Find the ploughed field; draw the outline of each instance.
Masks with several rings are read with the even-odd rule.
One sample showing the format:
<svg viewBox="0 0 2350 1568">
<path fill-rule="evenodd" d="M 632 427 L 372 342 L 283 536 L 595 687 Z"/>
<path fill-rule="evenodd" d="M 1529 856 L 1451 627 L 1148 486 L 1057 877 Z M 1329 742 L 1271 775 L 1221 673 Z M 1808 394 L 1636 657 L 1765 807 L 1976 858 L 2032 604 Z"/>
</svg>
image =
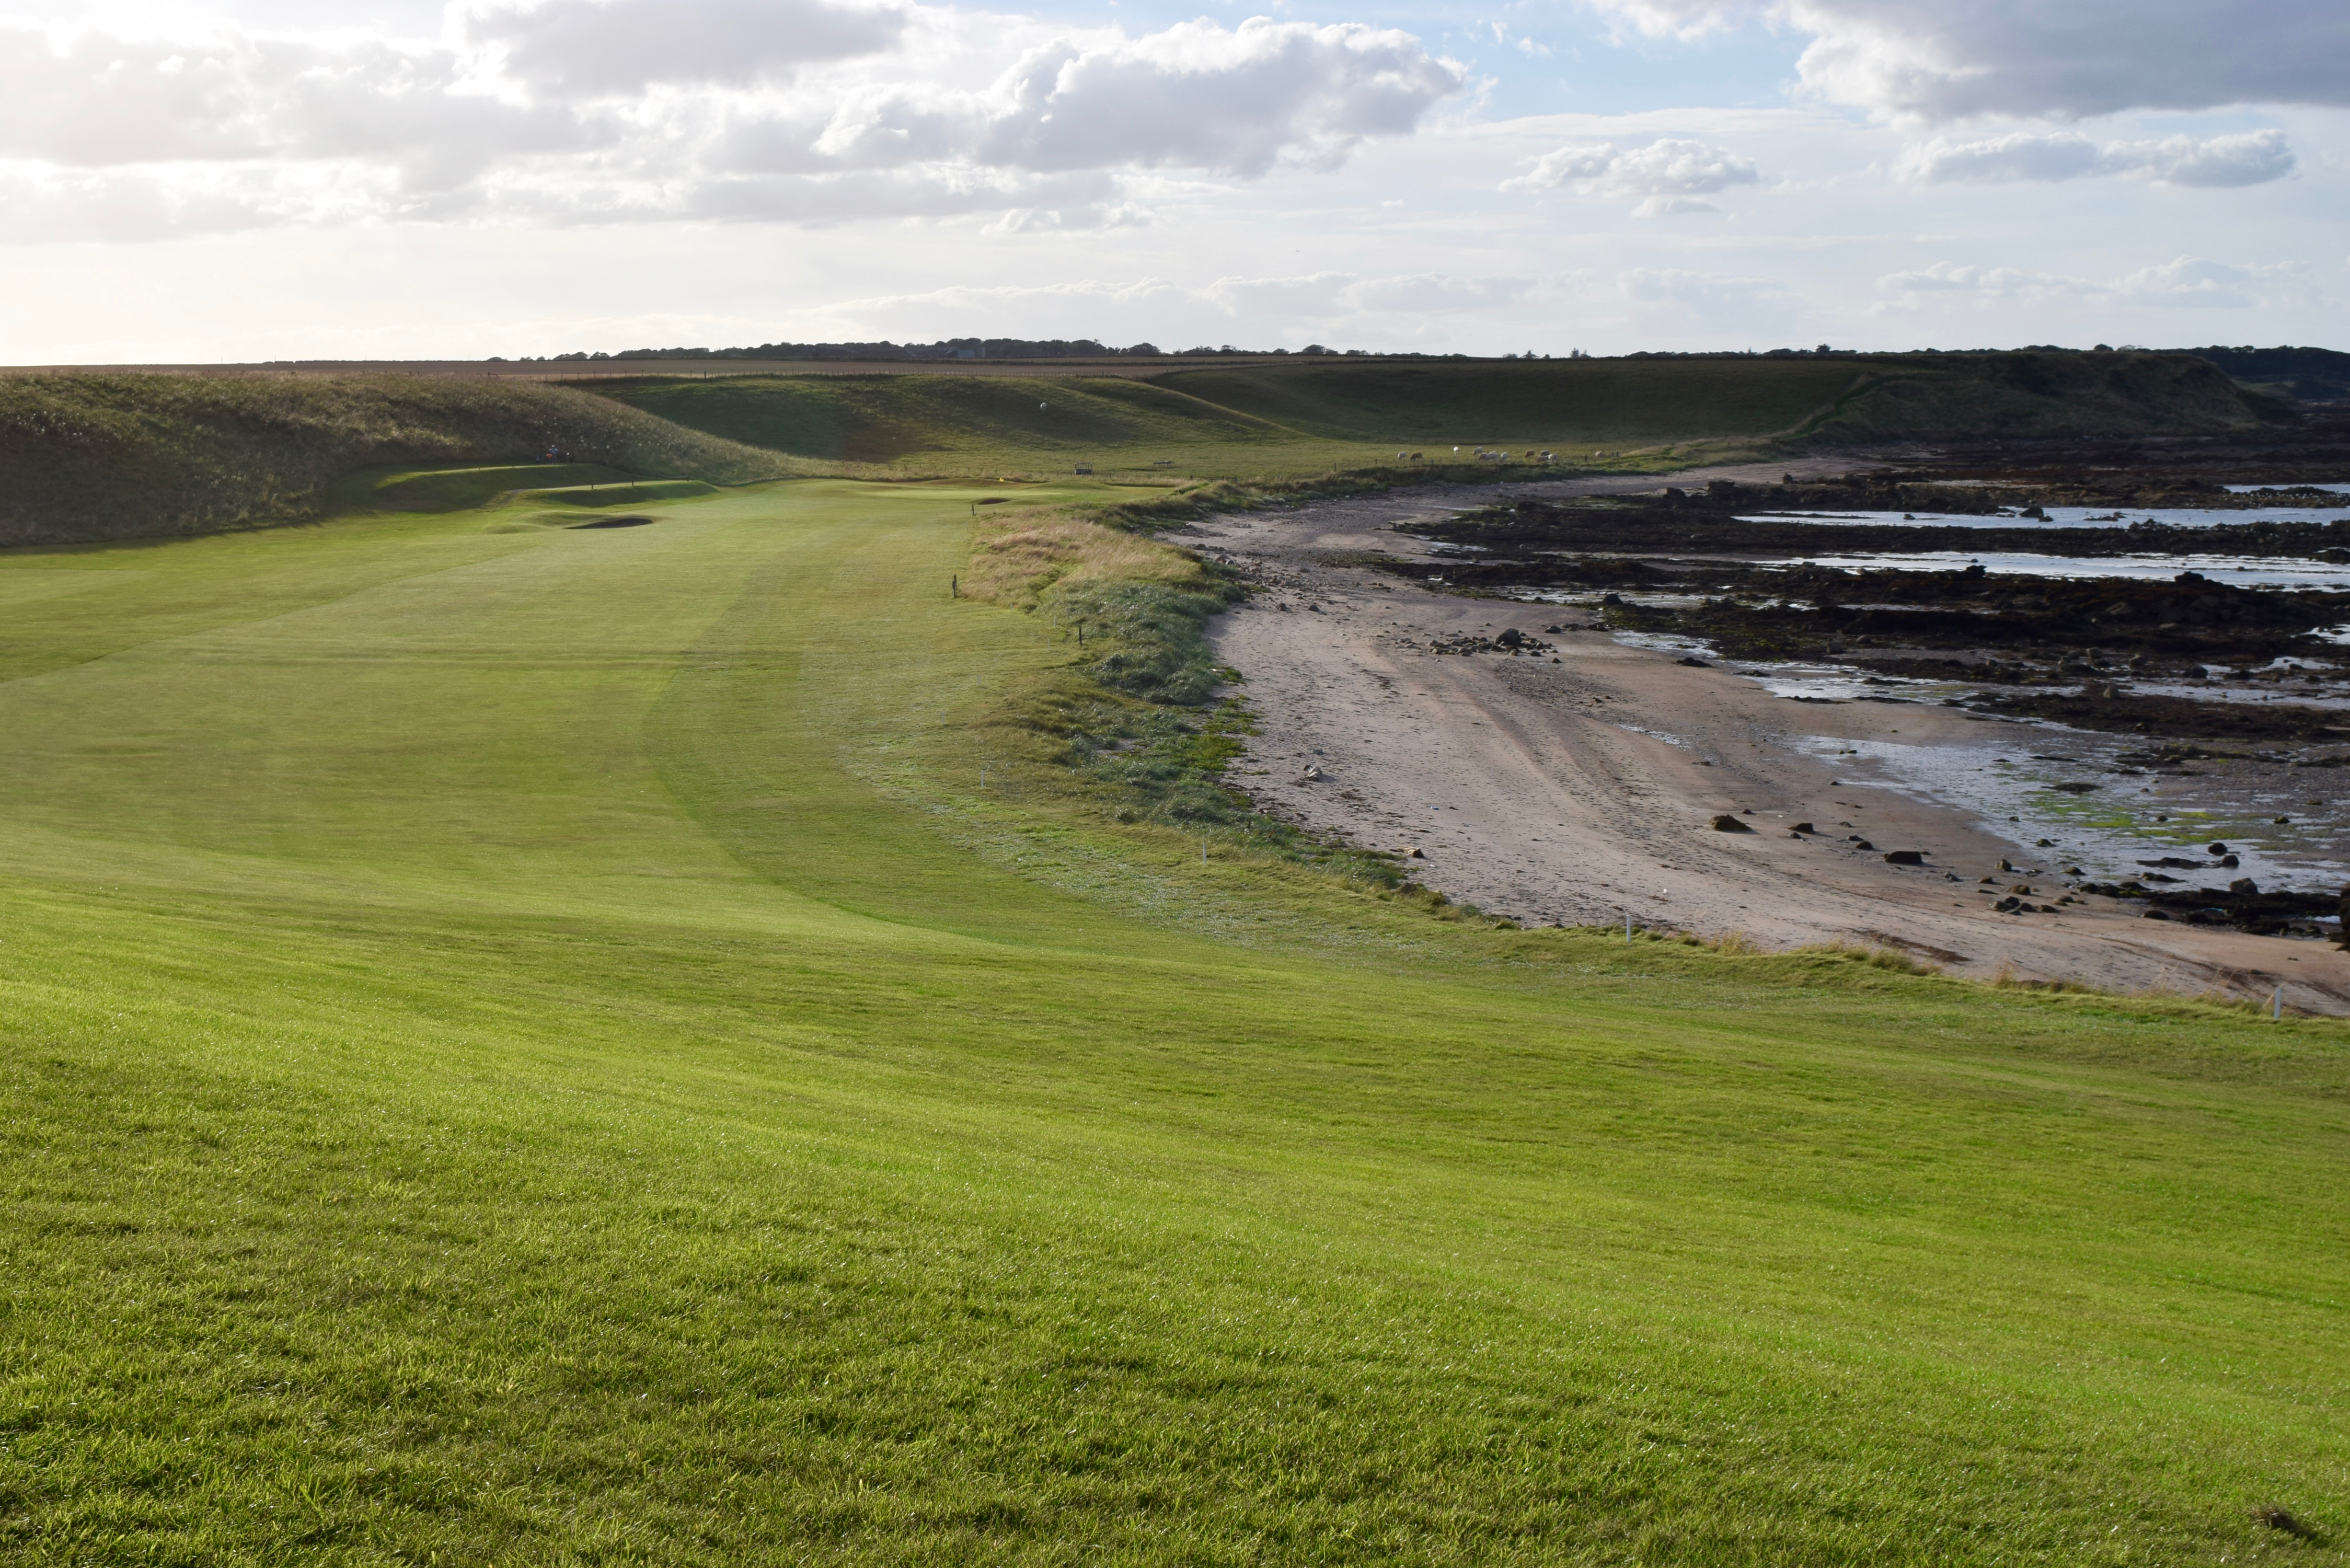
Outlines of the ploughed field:
<svg viewBox="0 0 2350 1568">
<path fill-rule="evenodd" d="M 307 528 L 0 556 L 0 764 L 10 782 L 0 901 L 0 1557 L 27 1563 L 1914 1562 L 2339 1560 L 2345 1533 L 2345 1058 L 2340 1027 L 2215 1007 L 1970 986 L 1830 952 L 1768 957 L 1443 917 L 1389 889 L 1096 809 L 1057 753 L 1051 715 L 1103 694 L 1049 616 L 948 597 L 970 559 L 977 489 L 806 480 L 706 495 L 610 495 L 604 529 L 545 496 L 429 512 L 350 511 Z M 471 483 L 378 475 L 364 497 L 462 501 Z"/>
</svg>

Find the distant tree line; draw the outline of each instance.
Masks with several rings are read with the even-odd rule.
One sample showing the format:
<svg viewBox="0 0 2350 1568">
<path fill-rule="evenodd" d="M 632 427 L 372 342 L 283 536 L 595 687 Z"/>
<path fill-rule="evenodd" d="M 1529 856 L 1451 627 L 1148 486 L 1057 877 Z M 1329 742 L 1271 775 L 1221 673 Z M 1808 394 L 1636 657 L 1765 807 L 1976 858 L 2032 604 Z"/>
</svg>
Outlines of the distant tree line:
<svg viewBox="0 0 2350 1568">
<path fill-rule="evenodd" d="M 1464 360 L 1474 357 L 1460 353 L 1388 352 L 1310 344 L 1302 348 L 1245 348 L 1228 344 L 1166 351 L 1148 341 L 1119 348 L 1091 339 L 1024 339 L 973 337 L 923 342 L 779 342 L 736 348 L 686 347 L 569 353 L 516 361 L 522 363 L 609 363 L 645 360 L 831 360 L 901 361 L 1222 358 L 1370 358 L 1409 360 Z M 2239 380 L 2282 384 L 2303 397 L 2350 397 L 2350 354 L 2315 348 L 2256 348 L 2246 346 L 2167 350 L 2205 358 Z M 1857 358 L 1865 354 L 1975 355 L 2021 352 L 2048 354 L 2148 352 L 2137 345 L 2076 349 L 2056 345 L 2027 345 L 2021 348 L 1858 350 L 1821 344 L 1812 348 L 1634 351 L 1616 358 L 1636 360 Z M 1551 359 L 1553 355 L 1530 350 L 1499 356 L 1504 359 Z M 1593 357 L 1576 348 L 1561 358 L 1585 360 Z"/>
<path fill-rule="evenodd" d="M 1358 348 L 1341 350 L 1313 343 L 1301 349 L 1251 349 L 1228 344 L 1168 351 L 1148 341 L 1115 348 L 1092 339 L 1050 340 L 964 337 L 923 344 L 889 341 L 819 343 L 778 342 L 741 348 L 637 348 L 610 353 L 577 351 L 515 362 L 535 363 L 606 362 L 658 359 L 843 360 L 913 360 L 1236 357 L 1307 357 L 1461 359 L 1471 358 L 1462 354 L 1382 353 Z"/>
</svg>

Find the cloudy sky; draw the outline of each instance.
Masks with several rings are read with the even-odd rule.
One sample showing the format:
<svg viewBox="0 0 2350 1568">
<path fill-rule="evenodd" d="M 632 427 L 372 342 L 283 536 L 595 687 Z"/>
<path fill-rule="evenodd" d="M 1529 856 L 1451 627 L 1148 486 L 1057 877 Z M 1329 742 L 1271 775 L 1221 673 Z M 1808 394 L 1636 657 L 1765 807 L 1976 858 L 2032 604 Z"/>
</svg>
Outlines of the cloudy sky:
<svg viewBox="0 0 2350 1568">
<path fill-rule="evenodd" d="M 1196 344 L 1555 353 L 1662 348 L 2311 342 L 2350 349 L 2350 6 L 2340 0 L 1305 0 L 1270 7 L 1166 0 L 1037 0 L 1021 8 L 869 0 L 0 0 L 0 363 L 467 356 L 655 346 L 985 334 Z"/>
</svg>

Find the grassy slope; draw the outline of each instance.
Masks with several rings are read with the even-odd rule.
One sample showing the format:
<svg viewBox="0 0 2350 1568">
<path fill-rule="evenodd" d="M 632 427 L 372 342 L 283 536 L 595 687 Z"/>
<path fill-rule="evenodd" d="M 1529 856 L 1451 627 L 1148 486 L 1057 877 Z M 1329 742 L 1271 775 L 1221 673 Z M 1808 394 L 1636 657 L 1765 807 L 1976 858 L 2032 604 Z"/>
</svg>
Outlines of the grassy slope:
<svg viewBox="0 0 2350 1568">
<path fill-rule="evenodd" d="M 1176 371 L 1148 382 L 1075 376 L 1049 381 L 956 376 L 781 377 L 597 382 L 593 389 L 696 430 L 806 457 L 860 461 L 924 473 L 980 465 L 1028 472 L 1056 458 L 1124 471 L 1147 469 L 1161 458 L 1178 474 L 1288 474 L 1392 463 L 1399 445 L 1450 462 L 1453 444 L 1652 445 L 1726 437 L 1755 438 L 1794 424 L 1853 384 L 1851 363 L 1628 361 L 1361 365 L 1340 361 Z"/>
<path fill-rule="evenodd" d="M 1956 366 L 1914 358 L 1875 362 L 1865 379 L 1798 429 L 1814 439 L 1857 442 L 1918 437 L 1999 435 L 2005 438 L 2116 437 L 2228 431 L 2257 428 L 2263 417 L 2228 377 L 2199 356 L 2173 354 L 2050 355 L 2014 353 L 1963 357 Z"/>
<path fill-rule="evenodd" d="M 57 375 L 0 379 L 0 544 L 177 535 L 316 516 L 337 483 L 369 466 L 427 462 L 530 463 L 556 445 L 576 461 L 640 473 L 730 483 L 773 477 L 790 469 L 772 454 L 684 431 L 573 389 L 525 382 L 380 377 L 344 378 Z"/>
<path fill-rule="evenodd" d="M 1794 434 L 1847 442 L 1976 434 L 2131 434 L 2237 429 L 2256 422 L 2240 392 L 2203 360 L 2179 356 L 2012 355 L 1843 358 L 1493 361 L 1396 364 L 1315 360 L 1172 371 L 1147 382 L 1076 376 L 1044 380 L 956 376 L 790 376 L 595 382 L 592 389 L 697 431 L 808 459 L 862 463 L 896 473 L 1034 472 L 1084 461 L 1106 472 L 1148 470 L 1159 459 L 1178 475 L 1288 474 L 1392 465 L 1399 447 L 1449 463 L 1457 446 L 1548 447 L 1585 464 Z"/>
<path fill-rule="evenodd" d="M 1551 446 L 1586 464 L 1659 468 L 1794 431 L 1824 440 L 1868 441 L 1995 431 L 2024 435 L 2225 429 L 2251 421 L 2241 392 L 2204 359 L 2150 356 L 2054 357 L 2026 354 L 1938 358 L 1487 362 L 1396 366 L 1325 361 L 1177 371 L 1150 383 L 1111 378 L 1004 379 L 959 376 L 762 377 L 595 383 L 592 391 L 529 382 L 394 377 L 41 376 L 0 379 L 0 545 L 192 534 L 313 518 L 332 501 L 365 501 L 369 476 L 428 462 L 469 467 L 479 483 L 431 481 L 403 505 L 477 504 L 499 470 L 536 462 L 550 445 L 608 478 L 620 473 L 725 484 L 819 470 L 878 476 L 1036 476 L 1077 467 L 1177 479 L 1392 472 L 1399 446 L 1447 464 L 1462 445 Z"/>
<path fill-rule="evenodd" d="M 1066 474 L 1080 462 L 1100 472 L 1180 478 L 1302 475 L 1388 462 L 1394 450 L 1357 441 L 1333 441 L 1141 381 L 1111 377 L 996 378 L 956 374 L 663 379 L 583 383 L 584 388 L 691 429 L 832 465 L 844 473 L 880 477 Z"/>
<path fill-rule="evenodd" d="M 1587 360 L 1390 366 L 1305 362 L 1275 367 L 1179 372 L 1159 381 L 1212 401 L 1326 437 L 1422 442 L 1535 442 L 1585 456 L 1579 449 L 1798 434 L 1835 440 L 1899 440 L 1961 435 L 2135 434 L 2245 428 L 2258 421 L 2239 391 L 2207 362 L 2190 356 L 2095 356 L 2019 354 L 1762 359 Z"/>
<path fill-rule="evenodd" d="M 1376 365 L 1305 361 L 1283 366 L 1175 372 L 1159 384 L 1329 439 L 1436 445 L 1530 442 L 1581 449 L 1727 437 L 1758 437 L 1791 427 L 1853 383 L 1859 367 L 1845 360 L 1591 360 Z"/>
<path fill-rule="evenodd" d="M 11 662 L 0 705 L 11 826 L 0 847 L 0 1555 L 28 1562 L 1780 1562 L 2206 1561 L 2260 1546 L 2316 1561 L 2341 1552 L 2255 1529 L 2245 1507 L 2277 1501 L 2345 1533 L 2345 1067 L 2341 1030 L 2178 1008 L 1992 992 L 1817 958 L 1725 959 L 1665 944 L 1446 927 L 1367 893 L 1075 815 L 997 704 L 1058 681 L 1068 650 L 1027 616 L 943 596 L 969 548 L 968 492 L 821 482 L 654 506 L 657 526 L 598 532 L 528 529 L 526 512 L 352 518 L 306 530 L 0 557 Z"/>
<path fill-rule="evenodd" d="M 1294 437 L 1294 432 L 1138 381 L 1108 378 L 1047 379 L 878 375 L 667 379 L 592 383 L 593 390 L 681 425 L 733 441 L 813 458 L 884 463 L 920 452 L 1011 451 L 1030 455 L 1203 444 L 1260 444 Z"/>
</svg>

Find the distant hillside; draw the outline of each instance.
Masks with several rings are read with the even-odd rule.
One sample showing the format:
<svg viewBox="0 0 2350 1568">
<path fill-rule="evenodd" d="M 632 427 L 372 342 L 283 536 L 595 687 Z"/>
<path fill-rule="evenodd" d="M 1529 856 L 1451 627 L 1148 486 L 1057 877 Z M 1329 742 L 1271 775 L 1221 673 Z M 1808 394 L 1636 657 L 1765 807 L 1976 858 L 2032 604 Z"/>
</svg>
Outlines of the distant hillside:
<svg viewBox="0 0 2350 1568">
<path fill-rule="evenodd" d="M 1881 357 L 1862 360 L 1850 388 L 1789 433 L 1814 441 L 1844 443 L 1914 440 L 2089 438 L 2219 433 L 2256 429 L 2268 418 L 2262 407 L 2208 360 L 2183 354 L 2025 352 Z"/>
<path fill-rule="evenodd" d="M 319 514 L 336 480 L 369 468 L 464 463 L 479 471 L 465 484 L 507 483 L 488 471 L 538 462 L 548 453 L 637 475 L 729 483 L 860 463 L 905 474 L 1023 472 L 1081 465 L 1181 476 L 1266 476 L 1380 468 L 1408 447 L 1437 465 L 1476 445 L 1670 462 L 1667 449 L 1687 442 L 1780 443 L 2213 433 L 2254 428 L 2276 404 L 2239 385 L 2210 355 L 2024 351 L 1995 354 L 1639 357 L 1616 359 L 1378 361 L 1327 358 L 1172 369 L 1156 376 L 804 375 L 603 379 L 575 388 L 528 380 L 400 376 L 47 374 L 0 379 L 0 545 L 166 535 L 296 520 Z M 2316 350 L 2264 350 L 2254 369 L 2283 367 L 2310 384 L 2345 357 Z"/>
<path fill-rule="evenodd" d="M 1289 441 L 1297 433 L 1263 420 L 1148 382 L 1107 377 L 997 378 L 978 376 L 825 375 L 593 381 L 592 391 L 683 426 L 732 441 L 817 460 L 888 463 L 919 453 L 1084 454 L 1107 450 Z"/>
<path fill-rule="evenodd" d="M 946 467 L 955 456 L 1013 463 L 1041 457 L 1146 462 L 1155 452 L 1174 462 L 1292 463 L 1311 453 L 1326 465 L 1366 466 L 1405 446 L 1450 462 L 1454 446 L 1549 447 L 1572 459 L 1596 448 L 1617 452 L 1700 441 L 1792 440 L 1845 443 L 1894 440 L 2204 433 L 2255 427 L 2262 415 L 2247 395 L 2208 360 L 2188 355 L 2022 352 L 2002 354 L 1704 356 L 1598 359 L 1388 362 L 1318 358 L 1169 370 L 1141 380 L 1077 375 L 1040 379 L 872 374 L 599 380 L 583 386 L 691 429 L 808 459 Z"/>
<path fill-rule="evenodd" d="M 535 383 L 393 377 L 62 375 L 0 379 L 0 545 L 194 534 L 316 516 L 334 479 L 367 467 L 398 463 L 534 462 L 554 447 L 570 460 L 640 473 L 737 483 L 789 471 L 774 454 L 709 437 L 587 393 Z"/>
<path fill-rule="evenodd" d="M 2305 347 L 2281 347 L 2267 348 L 2211 347 L 2183 351 L 2210 361 L 2236 380 L 2259 390 L 2297 401 L 2320 401 L 2350 399 L 2350 353 Z"/>
<path fill-rule="evenodd" d="M 1324 439 L 1429 443 L 1523 443 L 1607 446 L 1764 434 L 1792 426 L 1854 382 L 1858 367 L 1849 358 L 1647 358 L 1360 363 L 1326 359 L 1172 371 L 1153 379 L 1156 385 Z"/>
</svg>

